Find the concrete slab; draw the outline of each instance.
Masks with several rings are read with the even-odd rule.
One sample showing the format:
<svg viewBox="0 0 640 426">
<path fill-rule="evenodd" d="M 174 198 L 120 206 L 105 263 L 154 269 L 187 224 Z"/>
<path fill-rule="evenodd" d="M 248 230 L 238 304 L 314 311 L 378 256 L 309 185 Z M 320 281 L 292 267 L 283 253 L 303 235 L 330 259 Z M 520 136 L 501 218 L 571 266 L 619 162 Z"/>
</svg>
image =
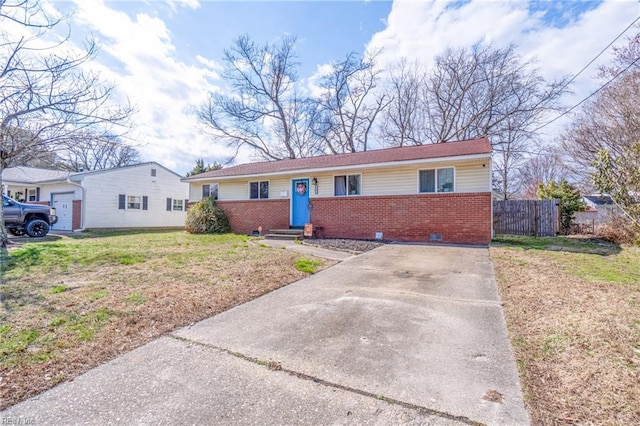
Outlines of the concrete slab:
<svg viewBox="0 0 640 426">
<path fill-rule="evenodd" d="M 387 245 L 356 257 L 349 256 L 336 266 L 153 342 L 51 390 L 0 413 L 0 419 L 45 424 L 85 424 L 182 422 L 212 424 L 510 424 L 528 424 L 516 368 L 509 346 L 492 268 L 486 248 Z M 264 365 L 271 363 L 282 368 L 274 372 Z"/>
<path fill-rule="evenodd" d="M 215 349 L 167 337 L 163 337 L 38 396 L 0 413 L 3 424 L 97 425 L 116 424 L 232 424 L 236 425 L 255 424 L 400 424 L 453 425 L 457 422 L 396 405 L 380 400 L 295 377 L 283 371 L 271 371 L 265 367 L 239 358 Z"/>
<path fill-rule="evenodd" d="M 464 416 L 474 421 L 490 424 L 529 424 L 515 364 L 509 345 L 492 269 L 486 248 L 387 245 L 346 261 L 311 277 L 176 333 L 181 337 L 236 351 L 248 356 L 280 362 L 283 367 L 334 383 L 355 388 L 455 416 Z"/>
<path fill-rule="evenodd" d="M 312 256 L 314 256 L 331 260 L 342 261 L 355 256 L 350 253 L 326 249 L 319 247 L 310 246 L 287 240 L 266 240 L 260 240 L 260 243 L 277 248 L 282 248 L 293 251 Z"/>
</svg>

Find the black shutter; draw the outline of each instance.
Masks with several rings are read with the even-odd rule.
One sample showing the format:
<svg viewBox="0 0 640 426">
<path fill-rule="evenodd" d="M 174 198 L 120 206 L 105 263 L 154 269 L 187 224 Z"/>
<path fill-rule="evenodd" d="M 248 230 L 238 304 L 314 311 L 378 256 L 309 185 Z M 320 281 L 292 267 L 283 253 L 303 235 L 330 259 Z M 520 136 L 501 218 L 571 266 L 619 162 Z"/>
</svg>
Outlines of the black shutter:
<svg viewBox="0 0 640 426">
<path fill-rule="evenodd" d="M 189 200 L 187 199 L 185 199 L 184 202 L 184 211 L 188 210 L 187 209 L 187 205 Z"/>
<path fill-rule="evenodd" d="M 148 196 L 143 196 L 142 199 L 142 210 L 148 210 Z"/>
<path fill-rule="evenodd" d="M 166 209 L 167 211 L 171 211 L 172 209 L 172 200 L 171 198 L 167 198 L 166 201 Z"/>
<path fill-rule="evenodd" d="M 40 189 L 38 186 L 36 189 L 36 201 L 40 201 Z"/>
<path fill-rule="evenodd" d="M 118 209 L 125 209 L 126 201 L 126 195 L 124 194 L 119 194 L 119 205 Z"/>
</svg>

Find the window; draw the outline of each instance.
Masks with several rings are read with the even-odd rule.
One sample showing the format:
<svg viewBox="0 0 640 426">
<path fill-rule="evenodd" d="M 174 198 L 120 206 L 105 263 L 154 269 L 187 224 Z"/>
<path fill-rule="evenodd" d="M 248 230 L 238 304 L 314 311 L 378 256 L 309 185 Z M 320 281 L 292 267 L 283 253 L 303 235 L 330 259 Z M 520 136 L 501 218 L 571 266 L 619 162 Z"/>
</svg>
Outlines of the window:
<svg viewBox="0 0 640 426">
<path fill-rule="evenodd" d="M 148 210 L 148 196 L 134 196 L 123 194 L 118 194 L 118 210 Z"/>
<path fill-rule="evenodd" d="M 215 200 L 219 199 L 218 198 L 218 184 L 212 184 L 208 185 L 202 185 L 202 198 L 211 197 Z"/>
<path fill-rule="evenodd" d="M 453 166 L 448 168 L 443 168 L 424 170 L 419 171 L 419 192 L 423 193 L 446 192 L 454 192 L 454 170 Z"/>
<path fill-rule="evenodd" d="M 28 196 L 27 201 L 33 202 L 38 201 L 38 193 L 37 189 L 29 189 L 28 192 Z"/>
<path fill-rule="evenodd" d="M 173 199 L 173 205 L 172 210 L 175 211 L 183 211 L 184 209 L 184 200 L 180 199 Z"/>
<path fill-rule="evenodd" d="M 128 196 L 127 199 L 127 209 L 135 209 L 140 210 L 141 208 L 142 201 L 140 196 Z"/>
<path fill-rule="evenodd" d="M 151 171 L 151 175 L 152 177 L 156 177 L 156 169 L 152 168 Z"/>
<path fill-rule="evenodd" d="M 334 176 L 334 195 L 337 196 L 356 195 L 360 195 L 360 175 L 345 175 L 341 176 Z"/>
<path fill-rule="evenodd" d="M 250 182 L 250 199 L 269 199 L 269 181 L 261 181 L 259 182 Z"/>
</svg>

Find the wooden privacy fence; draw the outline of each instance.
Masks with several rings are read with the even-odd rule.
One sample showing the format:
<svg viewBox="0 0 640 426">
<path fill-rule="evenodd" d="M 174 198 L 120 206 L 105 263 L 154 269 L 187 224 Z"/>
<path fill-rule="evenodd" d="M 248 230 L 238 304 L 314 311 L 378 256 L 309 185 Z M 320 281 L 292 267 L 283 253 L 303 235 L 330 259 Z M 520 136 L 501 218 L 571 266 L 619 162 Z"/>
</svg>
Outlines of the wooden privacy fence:
<svg viewBox="0 0 640 426">
<path fill-rule="evenodd" d="M 493 200 L 493 221 L 495 234 L 523 235 L 536 236 L 554 236 L 560 232 L 559 200 L 553 199 L 549 200 Z"/>
</svg>

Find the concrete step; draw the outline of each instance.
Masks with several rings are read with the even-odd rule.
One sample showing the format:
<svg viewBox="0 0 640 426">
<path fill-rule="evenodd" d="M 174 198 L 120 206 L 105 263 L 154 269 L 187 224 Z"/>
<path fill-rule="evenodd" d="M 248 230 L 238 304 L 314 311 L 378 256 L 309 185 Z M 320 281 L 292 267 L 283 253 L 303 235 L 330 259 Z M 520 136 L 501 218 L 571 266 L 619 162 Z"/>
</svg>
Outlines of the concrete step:
<svg viewBox="0 0 640 426">
<path fill-rule="evenodd" d="M 303 235 L 303 229 L 269 229 L 269 234 L 294 235 Z"/>
<path fill-rule="evenodd" d="M 274 233 L 269 233 L 264 236 L 265 239 L 278 240 L 298 240 L 302 239 L 302 233 L 298 234 L 294 234 Z"/>
</svg>

